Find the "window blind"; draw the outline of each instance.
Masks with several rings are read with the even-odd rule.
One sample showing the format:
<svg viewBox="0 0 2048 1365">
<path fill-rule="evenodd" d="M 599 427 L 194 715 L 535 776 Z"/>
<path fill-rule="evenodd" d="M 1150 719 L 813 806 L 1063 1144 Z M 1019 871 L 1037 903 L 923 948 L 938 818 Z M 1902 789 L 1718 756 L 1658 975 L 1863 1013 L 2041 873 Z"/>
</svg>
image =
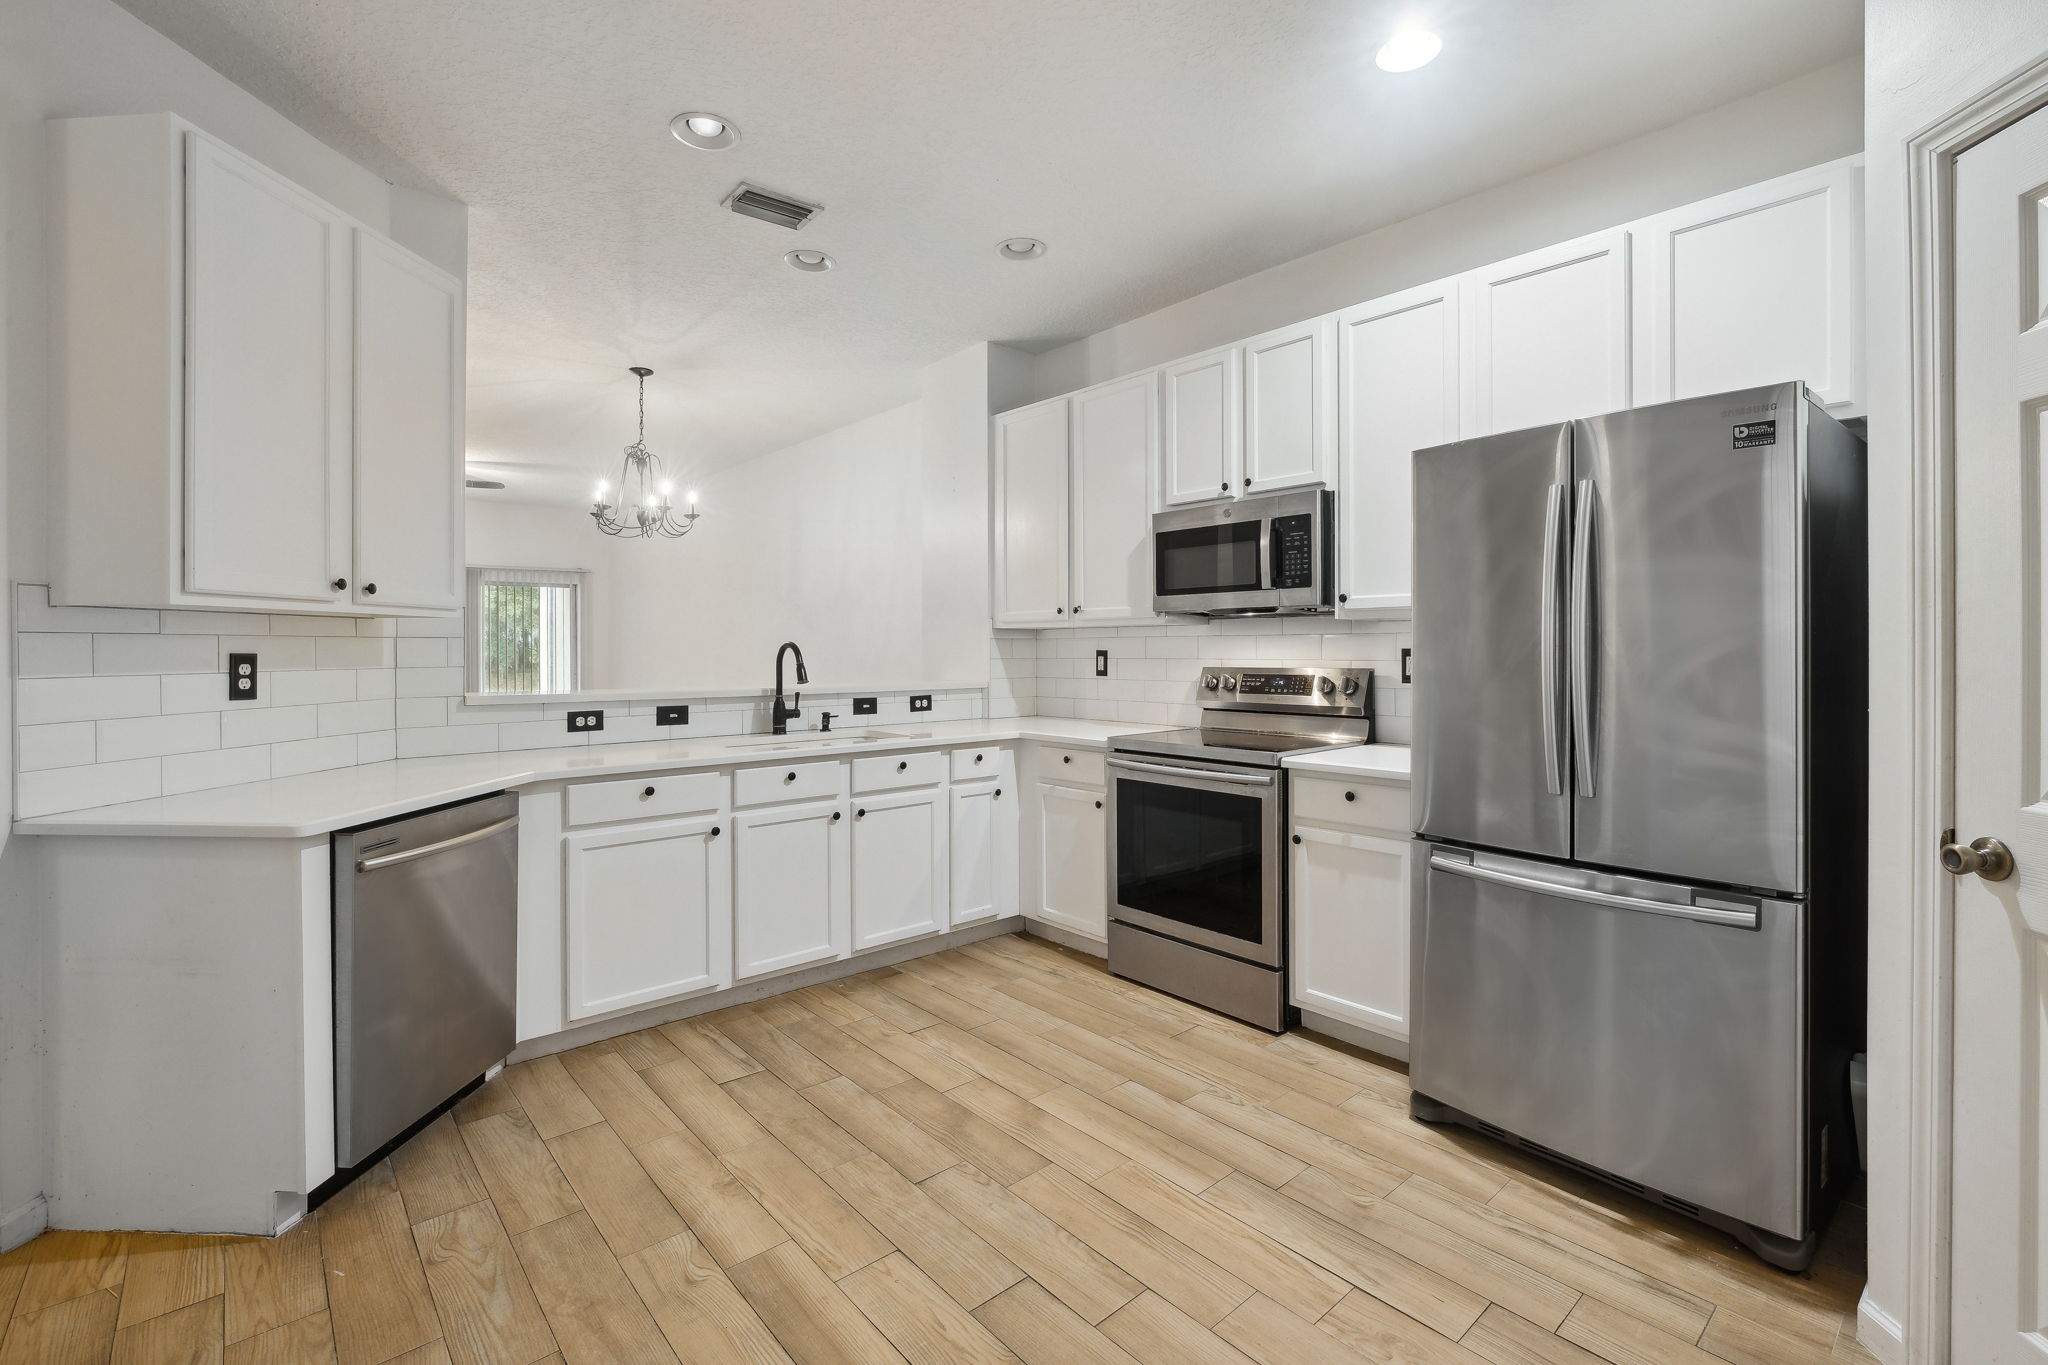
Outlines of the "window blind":
<svg viewBox="0 0 2048 1365">
<path fill-rule="evenodd" d="M 580 684 L 580 598 L 585 575 L 581 571 L 484 566 L 469 569 L 469 690 L 484 693 L 562 693 L 576 690 Z"/>
</svg>

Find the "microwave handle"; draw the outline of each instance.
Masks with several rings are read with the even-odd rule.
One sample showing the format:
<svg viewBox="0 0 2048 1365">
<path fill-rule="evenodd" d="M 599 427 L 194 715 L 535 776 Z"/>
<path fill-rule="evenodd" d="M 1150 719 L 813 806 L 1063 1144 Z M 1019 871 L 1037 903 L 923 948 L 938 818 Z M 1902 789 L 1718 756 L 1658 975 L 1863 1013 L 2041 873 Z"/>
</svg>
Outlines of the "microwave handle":
<svg viewBox="0 0 2048 1365">
<path fill-rule="evenodd" d="M 1259 518 L 1258 558 L 1259 566 L 1259 590 L 1268 591 L 1274 587 L 1275 578 L 1271 558 L 1273 516 L 1264 515 Z"/>
</svg>

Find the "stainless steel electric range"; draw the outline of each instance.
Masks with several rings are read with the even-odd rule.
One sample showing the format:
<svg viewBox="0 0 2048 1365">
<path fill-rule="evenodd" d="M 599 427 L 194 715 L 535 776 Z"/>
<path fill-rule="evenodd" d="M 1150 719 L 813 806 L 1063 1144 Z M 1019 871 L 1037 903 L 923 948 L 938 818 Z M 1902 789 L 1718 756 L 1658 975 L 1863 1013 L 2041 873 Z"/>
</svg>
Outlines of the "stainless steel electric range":
<svg viewBox="0 0 2048 1365">
<path fill-rule="evenodd" d="M 1201 726 L 1118 737 L 1110 746 L 1108 962 L 1112 972 L 1275 1032 L 1285 1030 L 1291 1012 L 1286 981 L 1287 786 L 1280 761 L 1287 755 L 1368 743 L 1372 736 L 1371 670 L 1323 666 L 1213 666 L 1203 668 Z"/>
</svg>

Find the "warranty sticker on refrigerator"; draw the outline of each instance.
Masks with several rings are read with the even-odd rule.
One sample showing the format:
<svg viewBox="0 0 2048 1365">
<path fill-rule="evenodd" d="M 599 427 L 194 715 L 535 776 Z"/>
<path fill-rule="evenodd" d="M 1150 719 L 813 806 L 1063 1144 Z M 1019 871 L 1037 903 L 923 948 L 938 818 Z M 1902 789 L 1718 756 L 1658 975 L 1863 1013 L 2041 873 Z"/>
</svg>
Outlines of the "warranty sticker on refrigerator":
<svg viewBox="0 0 2048 1365">
<path fill-rule="evenodd" d="M 1776 420 L 1767 420 L 1734 425 L 1732 429 L 1734 449 L 1744 449 L 1776 444 Z"/>
</svg>

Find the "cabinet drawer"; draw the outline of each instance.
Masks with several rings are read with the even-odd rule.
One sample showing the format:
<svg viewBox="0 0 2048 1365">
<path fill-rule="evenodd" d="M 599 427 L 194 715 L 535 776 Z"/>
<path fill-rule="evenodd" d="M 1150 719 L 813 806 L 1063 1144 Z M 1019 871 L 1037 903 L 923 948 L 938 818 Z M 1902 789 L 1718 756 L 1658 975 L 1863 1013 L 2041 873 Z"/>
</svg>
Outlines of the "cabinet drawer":
<svg viewBox="0 0 2048 1365">
<path fill-rule="evenodd" d="M 852 764 L 852 791 L 861 793 L 924 785 L 935 785 L 943 780 L 945 773 L 945 756 L 936 750 L 916 753 L 869 756 L 855 759 Z"/>
<path fill-rule="evenodd" d="M 1409 788 L 1404 784 L 1391 784 L 1374 781 L 1350 781 L 1297 775 L 1291 779 L 1292 816 L 1301 820 L 1405 833 L 1410 827 Z"/>
<path fill-rule="evenodd" d="M 1104 755 L 1097 751 L 1048 747 L 1042 749 L 1040 757 L 1040 776 L 1051 781 L 1099 786 L 1105 785 Z"/>
<path fill-rule="evenodd" d="M 567 790 L 567 820 L 570 825 L 617 822 L 650 817 L 678 815 L 714 810 L 724 804 L 726 791 L 725 775 L 717 772 L 692 772 L 676 774 L 574 784 Z"/>
<path fill-rule="evenodd" d="M 953 750 L 951 756 L 951 779 L 957 782 L 993 777 L 1006 773 L 1010 765 L 1010 751 L 999 746 L 981 746 L 972 748 Z"/>
<path fill-rule="evenodd" d="M 842 795 L 845 791 L 844 765 L 835 759 L 753 768 L 740 769 L 734 775 L 735 804 L 742 805 L 824 798 Z"/>
</svg>

